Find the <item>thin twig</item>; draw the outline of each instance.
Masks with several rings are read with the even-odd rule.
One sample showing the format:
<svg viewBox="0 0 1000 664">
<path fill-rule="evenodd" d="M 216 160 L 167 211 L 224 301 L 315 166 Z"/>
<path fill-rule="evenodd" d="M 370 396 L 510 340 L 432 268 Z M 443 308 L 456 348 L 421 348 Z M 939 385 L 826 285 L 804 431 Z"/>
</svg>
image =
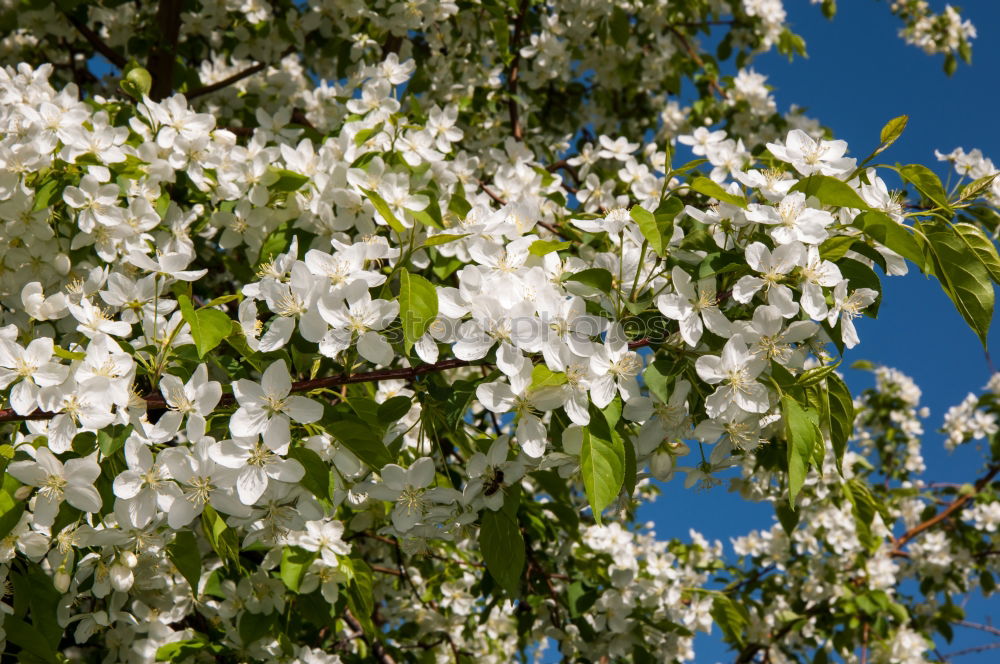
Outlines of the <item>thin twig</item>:
<svg viewBox="0 0 1000 664">
<path fill-rule="evenodd" d="M 996 636 L 1000 636 L 1000 628 L 990 625 L 961 620 L 957 620 L 955 624 L 969 628 L 980 630 Z"/>
<path fill-rule="evenodd" d="M 689 56 L 699 67 L 707 72 L 705 63 L 696 50 L 693 48 L 685 35 L 672 25 L 667 25 L 668 29 L 675 35 Z M 714 77 L 709 79 L 709 87 L 724 99 L 728 99 L 728 95 L 725 90 L 720 87 Z"/>
</svg>

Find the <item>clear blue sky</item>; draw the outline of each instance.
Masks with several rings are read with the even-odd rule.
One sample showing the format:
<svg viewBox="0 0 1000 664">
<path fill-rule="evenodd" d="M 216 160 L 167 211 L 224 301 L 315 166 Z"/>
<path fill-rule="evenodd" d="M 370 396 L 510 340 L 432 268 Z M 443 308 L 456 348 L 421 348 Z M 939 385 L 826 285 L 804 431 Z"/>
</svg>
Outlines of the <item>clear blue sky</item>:
<svg viewBox="0 0 1000 664">
<path fill-rule="evenodd" d="M 942 71 L 942 56 L 928 56 L 895 36 L 900 24 L 888 11 L 887 3 L 874 0 L 849 0 L 838 3 L 838 16 L 831 22 L 825 20 L 817 7 L 803 0 L 785 1 L 794 30 L 806 39 L 809 58 L 791 62 L 776 53 L 759 58 L 753 67 L 769 76 L 780 110 L 797 103 L 848 142 L 854 156 L 863 157 L 877 144 L 879 131 L 887 120 L 905 113 L 911 118 L 904 136 L 881 157 L 884 163 L 924 163 L 945 176 L 945 165 L 933 163 L 935 148 L 947 153 L 955 147 L 980 148 L 989 157 L 1000 162 L 1000 133 L 996 128 L 997 100 L 996 75 L 1000 68 L 1000 3 L 984 0 L 962 3 L 964 14 L 973 20 L 980 34 L 973 44 L 973 66 L 962 65 L 950 79 Z M 925 424 L 924 455 L 929 471 L 926 477 L 935 481 L 968 481 L 980 471 L 980 456 L 968 448 L 949 455 L 942 447 L 943 438 L 938 432 L 945 411 L 971 391 L 978 391 L 990 376 L 981 345 L 935 282 L 913 271 L 908 277 L 883 278 L 884 294 L 878 320 L 860 319 L 861 344 L 846 355 L 845 365 L 862 358 L 899 369 L 913 377 L 923 391 L 923 402 L 932 412 Z M 729 538 L 754 528 L 769 527 L 773 520 L 771 506 L 748 504 L 722 487 L 705 492 L 686 491 L 680 474 L 656 502 L 639 510 L 640 519 L 653 521 L 660 538 L 687 537 L 688 528 L 695 528 L 711 539 L 721 539 L 732 554 Z M 696 642 L 697 663 L 732 662 L 716 630 L 711 637 L 700 636 Z M 958 627 L 954 644 L 938 643 L 943 654 L 990 642 L 986 634 Z M 999 607 L 976 594 L 967 607 L 970 620 L 1000 619 Z M 854 392 L 873 384 L 868 372 L 847 371 L 846 379 Z M 956 664 L 984 664 L 998 662 L 997 651 L 956 658 Z M 990 336 L 990 348 L 1000 360 L 1000 323 L 995 320 Z M 944 3 L 931 1 L 939 9 Z"/>
</svg>

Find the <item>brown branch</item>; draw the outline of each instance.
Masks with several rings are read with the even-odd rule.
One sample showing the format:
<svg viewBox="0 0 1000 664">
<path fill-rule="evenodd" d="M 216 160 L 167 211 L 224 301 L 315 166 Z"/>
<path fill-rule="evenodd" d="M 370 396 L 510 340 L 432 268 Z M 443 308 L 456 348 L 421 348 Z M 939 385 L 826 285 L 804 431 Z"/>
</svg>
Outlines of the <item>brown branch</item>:
<svg viewBox="0 0 1000 664">
<path fill-rule="evenodd" d="M 218 82 L 198 88 L 190 92 L 186 95 L 189 100 L 197 97 L 216 92 L 257 73 L 268 67 L 271 63 L 259 62 Z M 279 56 L 279 60 L 285 57 L 296 50 L 291 45 Z"/>
<path fill-rule="evenodd" d="M 519 110 L 516 99 L 518 88 L 520 57 L 520 49 L 519 45 L 524 24 L 530 4 L 530 0 L 522 0 L 516 20 L 512 39 L 509 46 L 513 55 L 507 79 L 508 101 L 508 108 L 513 137 L 519 141 L 523 141 L 523 130 L 520 120 Z"/>
<path fill-rule="evenodd" d="M 174 71 L 177 54 L 177 46 L 180 33 L 182 0 L 160 0 L 158 8 L 156 21 L 159 33 L 159 39 L 155 42 L 150 54 L 147 66 L 152 79 L 152 86 L 150 92 L 151 99 L 158 101 L 167 97 L 174 91 Z"/>
<path fill-rule="evenodd" d="M 477 181 L 484 193 L 485 193 L 495 202 L 502 206 L 508 203 L 502 198 L 490 189 L 485 182 L 481 180 L 477 180 Z"/>
<path fill-rule="evenodd" d="M 374 657 L 380 664 L 396 664 L 395 660 L 388 653 L 377 638 L 370 638 L 366 635 L 363 635 L 364 640 L 369 643 Z M 345 610 L 343 617 L 345 621 L 352 629 L 363 634 L 364 630 L 359 621 L 351 614 L 350 610 Z"/>
<path fill-rule="evenodd" d="M 957 651 L 946 655 L 946 658 L 950 659 L 950 658 L 992 650 L 1000 648 L 1000 642 L 995 642 L 995 643 L 972 647 Z"/>
<path fill-rule="evenodd" d="M 900 551 L 904 545 L 918 535 L 948 518 L 970 501 L 989 484 L 992 479 L 1000 472 L 1000 465 L 993 465 L 987 474 L 976 482 L 972 491 L 957 498 L 943 510 L 934 516 L 915 526 L 893 540 L 893 555 Z"/>
<path fill-rule="evenodd" d="M 965 627 L 973 629 L 981 630 L 996 636 L 1000 636 L 1000 628 L 985 624 L 977 623 L 963 620 L 959 620 L 954 622 L 956 624 Z"/>
<path fill-rule="evenodd" d="M 83 23 L 72 16 L 60 6 L 59 8 L 62 13 L 78 32 L 90 43 L 93 48 L 103 56 L 112 64 L 118 68 L 123 70 L 127 63 L 126 59 L 103 40 L 96 32 L 92 30 Z"/>
<path fill-rule="evenodd" d="M 506 205 L 507 203 L 504 199 L 491 190 L 485 182 L 481 180 L 477 180 L 480 187 L 492 200 L 500 205 Z M 536 223 L 555 235 L 561 237 L 565 237 L 558 228 L 542 220 L 537 220 Z"/>
<path fill-rule="evenodd" d="M 316 379 L 293 382 L 291 392 L 303 392 L 358 383 L 379 382 L 387 380 L 411 380 L 423 375 L 468 366 L 480 364 L 479 360 L 471 361 L 456 359 L 449 359 L 430 364 L 423 364 L 413 367 L 383 369 L 353 374 L 343 374 Z M 18 421 L 51 419 L 60 413 L 37 410 L 26 415 L 19 415 L 11 409 L 0 409 L 0 423 Z M 160 410 L 168 408 L 168 404 L 159 392 L 151 392 L 145 399 L 147 409 Z M 221 395 L 219 406 L 235 403 L 235 395 L 231 393 Z M 631 349 L 649 346 L 650 340 L 645 338 L 628 343 Z"/>
<path fill-rule="evenodd" d="M 567 160 L 563 159 L 548 165 L 546 168 L 549 172 L 554 172 L 560 169 L 565 170 L 572 178 L 577 187 L 581 183 L 577 169 L 567 162 Z"/>
</svg>

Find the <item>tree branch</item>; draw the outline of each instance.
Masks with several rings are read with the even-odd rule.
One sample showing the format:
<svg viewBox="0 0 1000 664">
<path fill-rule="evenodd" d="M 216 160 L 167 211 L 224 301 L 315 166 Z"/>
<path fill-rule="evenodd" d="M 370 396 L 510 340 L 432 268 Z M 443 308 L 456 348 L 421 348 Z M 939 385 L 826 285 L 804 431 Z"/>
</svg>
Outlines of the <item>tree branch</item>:
<svg viewBox="0 0 1000 664">
<path fill-rule="evenodd" d="M 189 92 L 186 96 L 189 100 L 197 97 L 216 92 L 257 73 L 270 66 L 270 63 L 263 62 L 259 62 L 218 82 L 198 88 Z M 288 55 L 295 51 L 295 47 L 291 46 L 284 50 L 279 57 L 279 61 Z"/>
<path fill-rule="evenodd" d="M 349 610 L 345 610 L 343 617 L 345 621 L 354 631 L 362 633 L 363 637 L 369 644 L 371 648 L 373 657 L 381 664 L 396 664 L 395 660 L 387 652 L 377 638 L 368 638 L 367 635 L 363 635 L 364 631 L 360 623 L 352 614 Z"/>
<path fill-rule="evenodd" d="M 921 533 L 947 519 L 975 497 L 1000 471 L 1000 465 L 990 466 L 989 472 L 975 483 L 973 491 L 957 498 L 943 510 L 934 516 L 915 526 L 893 540 L 893 555 L 900 553 L 903 546 Z"/>
<path fill-rule="evenodd" d="M 160 38 L 151 51 L 147 67 L 152 78 L 152 87 L 150 91 L 150 96 L 154 101 L 158 101 L 170 95 L 174 90 L 173 82 L 178 40 L 181 24 L 181 8 L 182 4 L 180 0 L 160 0 L 156 20 Z"/>
<path fill-rule="evenodd" d="M 519 141 L 523 141 L 523 134 L 516 97 L 518 90 L 518 83 L 520 59 L 520 49 L 519 45 L 524 23 L 530 4 L 530 0 L 522 0 L 517 17 L 515 21 L 514 33 L 509 47 L 513 55 L 507 79 L 508 99 L 508 108 L 513 137 Z"/>
<path fill-rule="evenodd" d="M 413 367 L 376 370 L 362 373 L 331 376 L 323 378 L 293 382 L 291 392 L 303 392 L 358 383 L 377 382 L 388 380 L 411 380 L 419 376 L 466 366 L 473 366 L 479 364 L 479 360 L 470 361 L 458 359 L 449 359 L 430 364 L 423 364 Z M 18 421 L 51 419 L 60 413 L 37 410 L 26 415 L 19 415 L 11 409 L 0 409 L 0 423 Z M 151 393 L 145 397 L 146 409 L 159 410 L 167 409 L 168 405 L 159 391 Z M 219 406 L 235 403 L 235 394 L 227 393 L 222 395 Z M 631 349 L 648 346 L 651 340 L 643 338 L 629 343 Z"/>
<path fill-rule="evenodd" d="M 127 63 L 126 59 L 105 42 L 99 35 L 60 7 L 60 11 L 74 27 L 93 47 L 98 52 L 108 60 L 112 64 L 120 69 L 124 69 Z"/>
</svg>

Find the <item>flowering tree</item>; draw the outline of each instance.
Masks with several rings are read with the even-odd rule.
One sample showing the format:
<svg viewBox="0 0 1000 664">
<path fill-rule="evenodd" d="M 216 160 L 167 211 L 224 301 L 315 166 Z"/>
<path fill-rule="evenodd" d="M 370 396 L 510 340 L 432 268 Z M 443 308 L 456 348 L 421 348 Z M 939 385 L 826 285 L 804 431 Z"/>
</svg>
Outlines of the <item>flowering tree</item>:
<svg viewBox="0 0 1000 664">
<path fill-rule="evenodd" d="M 920 390 L 903 374 L 878 367 L 876 388 L 853 397 L 835 369 L 859 340 L 853 319 L 879 310 L 882 278 L 915 269 L 934 277 L 985 346 L 1000 268 L 994 243 L 1000 188 L 993 165 L 976 151 L 950 153 L 961 182 L 947 189 L 927 166 L 876 163 L 906 127 L 906 117 L 892 119 L 856 158 L 812 118 L 781 113 L 751 61 L 761 52 L 803 53 L 804 41 L 788 29 L 780 0 L 367 2 L 9 1 L 0 10 L 5 68 L 0 71 L 0 319 L 1 446 L 0 565 L 5 662 L 510 662 L 558 650 L 566 662 L 691 661 L 694 632 L 720 628 L 737 662 L 934 662 L 932 638 L 962 621 L 961 595 L 994 592 L 1000 519 L 1000 378 L 948 413 L 949 445 L 984 439 L 983 468 L 964 485 L 935 486 L 922 481 Z M 729 468 L 744 499 L 773 503 L 776 525 L 735 539 L 736 559 L 698 534 L 665 542 L 634 520 L 635 507 L 668 480 L 711 486 Z M 892 1 L 905 40 L 944 57 L 946 71 L 969 58 L 974 29 L 951 8 L 936 16 L 922 0 Z M 673 157 L 678 142 L 700 158 L 680 165 Z"/>
</svg>

